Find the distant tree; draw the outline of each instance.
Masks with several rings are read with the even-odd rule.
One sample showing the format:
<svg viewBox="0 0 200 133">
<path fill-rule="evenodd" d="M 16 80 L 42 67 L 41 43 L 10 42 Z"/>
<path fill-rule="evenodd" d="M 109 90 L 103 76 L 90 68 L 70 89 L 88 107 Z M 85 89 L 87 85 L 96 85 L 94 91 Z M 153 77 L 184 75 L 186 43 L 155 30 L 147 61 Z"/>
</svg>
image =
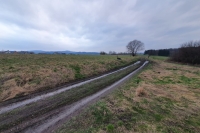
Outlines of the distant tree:
<svg viewBox="0 0 200 133">
<path fill-rule="evenodd" d="M 144 55 L 149 55 L 150 56 L 154 55 L 158 55 L 158 50 L 146 50 L 144 53 Z"/>
<path fill-rule="evenodd" d="M 112 55 L 112 51 L 109 51 L 109 55 Z"/>
<path fill-rule="evenodd" d="M 159 50 L 158 51 L 158 56 L 169 56 L 170 54 L 170 53 L 169 49 L 161 49 Z"/>
<path fill-rule="evenodd" d="M 144 43 L 140 42 L 142 41 L 136 40 L 132 40 L 134 41 L 129 42 L 127 46 L 126 47 L 129 53 L 133 56 L 135 56 L 137 52 L 143 50 L 144 48 Z"/>
<path fill-rule="evenodd" d="M 109 54 L 111 55 L 115 55 L 118 54 L 114 51 L 109 51 Z"/>
<path fill-rule="evenodd" d="M 200 64 L 200 41 L 189 41 L 191 42 L 187 42 L 181 45 L 181 47 L 177 50 L 179 51 L 176 51 L 172 54 L 171 59 L 171 60 L 179 62 L 194 64 Z"/>
<path fill-rule="evenodd" d="M 106 52 L 102 51 L 101 50 L 100 55 L 106 55 Z"/>
</svg>

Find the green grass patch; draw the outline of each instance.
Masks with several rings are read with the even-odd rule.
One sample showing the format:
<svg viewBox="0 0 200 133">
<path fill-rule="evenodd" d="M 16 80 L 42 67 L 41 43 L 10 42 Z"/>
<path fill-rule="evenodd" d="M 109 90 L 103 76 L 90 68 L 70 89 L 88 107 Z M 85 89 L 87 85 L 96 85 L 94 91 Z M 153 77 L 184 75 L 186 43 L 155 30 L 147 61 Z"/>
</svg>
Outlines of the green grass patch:
<svg viewBox="0 0 200 133">
<path fill-rule="evenodd" d="M 166 77 L 161 78 L 163 79 L 156 79 L 155 84 L 175 84 L 177 82 L 175 81 L 174 80 L 172 77 L 166 76 Z"/>
<path fill-rule="evenodd" d="M 27 110 L 32 110 L 31 108 L 33 107 L 29 106 L 26 106 L 28 107 L 23 110 L 21 110 L 22 112 L 19 111 L 15 114 L 11 116 L 6 116 L 6 114 L 0 115 L 0 121 L 6 118 L 8 118 L 12 117 L 12 123 L 18 124 L 18 121 L 24 121 L 24 120 L 32 117 L 33 116 L 40 116 L 54 109 L 61 107 L 65 105 L 68 105 L 81 99 L 85 97 L 93 94 L 99 91 L 109 85 L 115 82 L 125 76 L 139 67 L 142 63 L 137 65 L 130 67 L 126 69 L 112 74 L 100 79 L 95 80 L 92 82 L 86 84 L 67 91 L 57 95 L 51 97 L 46 99 L 41 103 L 39 102 L 34 103 L 34 111 L 29 111 Z M 97 104 L 97 108 L 93 108 L 93 114 L 96 121 L 96 123 L 108 123 L 110 118 L 110 114 L 108 109 L 107 109 L 105 104 L 101 103 Z M 3 123 L 5 124 L 0 123 L 0 132 L 5 129 L 4 128 L 4 127 L 8 128 L 13 125 L 7 121 L 9 123 Z M 42 106 L 42 103 L 46 103 L 46 106 Z M 23 113 L 23 111 L 28 113 L 24 114 Z M 18 116 L 19 113 L 24 115 L 19 115 Z"/>
<path fill-rule="evenodd" d="M 81 67 L 78 65 L 70 65 L 70 66 L 75 72 L 75 79 L 81 79 L 85 78 L 85 76 L 81 74 Z"/>
<path fill-rule="evenodd" d="M 193 96 L 191 92 L 188 96 L 185 92 L 185 97 L 179 97 L 179 92 L 174 92 L 173 87 L 171 87 L 167 84 L 175 84 L 180 85 L 184 87 L 183 91 L 180 95 L 184 92 L 187 87 L 183 85 L 188 85 L 188 88 L 196 86 L 200 83 L 198 78 L 188 78 L 180 74 L 182 70 L 172 66 L 170 68 L 170 64 L 161 65 L 155 63 L 149 65 L 145 70 L 149 70 L 153 69 L 155 72 L 155 67 L 158 65 L 160 69 L 162 66 L 164 71 L 165 70 L 173 71 L 178 72 L 172 76 L 167 76 L 160 79 L 155 78 L 152 80 L 145 80 L 145 78 L 134 77 L 129 82 L 125 84 L 117 90 L 112 95 L 109 99 L 104 99 L 102 100 L 108 103 L 106 108 L 113 113 L 109 120 L 109 124 L 112 124 L 114 128 L 114 132 L 119 131 L 116 129 L 124 127 L 122 132 L 161 132 L 166 133 L 171 132 L 176 133 L 185 133 L 183 132 L 195 133 L 200 131 L 200 122 L 199 106 L 197 101 L 188 100 Z M 134 97 L 135 89 L 144 83 L 148 94 L 151 94 L 146 97 Z M 96 130 L 92 130 L 97 133 L 100 129 L 104 131 L 108 131 L 107 126 L 102 123 L 97 124 L 90 122 L 87 126 L 95 127 Z M 75 131 L 83 128 L 84 124 L 80 125 L 76 124 L 76 129 L 71 127 L 65 128 L 65 131 L 72 129 Z M 85 119 L 85 121 L 92 121 L 95 117 L 86 112 L 85 114 L 91 117 L 83 117 L 80 119 Z M 167 59 L 166 57 L 153 57 L 156 62 L 161 61 L 161 62 Z M 199 98 L 199 91 L 194 90 L 195 96 Z M 148 88 L 148 84 L 152 85 L 157 88 L 155 89 Z M 158 88 L 163 89 L 161 92 L 157 91 Z M 81 121 L 78 117 L 75 121 Z M 182 92 L 181 88 L 176 88 L 176 90 L 180 89 Z M 111 105 L 110 103 L 115 103 Z M 163 93 L 163 91 L 167 91 Z"/>
<path fill-rule="evenodd" d="M 94 115 L 95 121 L 97 124 L 102 124 L 102 123 L 104 124 L 109 123 L 110 120 L 112 116 L 112 114 L 108 108 L 107 107 L 105 103 L 103 102 L 98 102 L 97 104 L 91 107 L 91 110 L 93 117 Z"/>
<path fill-rule="evenodd" d="M 196 78 L 191 78 L 190 76 L 190 78 L 183 75 L 179 77 L 179 78 L 181 82 L 182 83 L 193 88 L 199 88 L 200 87 L 200 83 L 199 85 L 200 82 L 200 79 Z"/>
<path fill-rule="evenodd" d="M 110 124 L 107 126 L 107 131 L 110 132 L 114 132 L 114 125 Z"/>
<path fill-rule="evenodd" d="M 164 61 L 168 59 L 170 57 L 160 56 L 150 56 L 150 60 L 151 58 L 155 60 L 159 60 Z"/>
</svg>

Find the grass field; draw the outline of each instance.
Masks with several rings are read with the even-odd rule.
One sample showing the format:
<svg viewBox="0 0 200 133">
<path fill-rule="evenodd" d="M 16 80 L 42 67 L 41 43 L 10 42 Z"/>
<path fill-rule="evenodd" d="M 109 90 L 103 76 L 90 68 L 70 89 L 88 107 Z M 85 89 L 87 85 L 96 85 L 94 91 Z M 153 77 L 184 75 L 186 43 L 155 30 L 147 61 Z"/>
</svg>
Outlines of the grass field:
<svg viewBox="0 0 200 133">
<path fill-rule="evenodd" d="M 8 129 L 13 127 L 13 125 L 17 125 L 29 120 L 36 119 L 43 116 L 56 109 L 58 109 L 64 106 L 69 105 L 84 98 L 93 94 L 99 91 L 117 81 L 130 73 L 136 69 L 142 64 L 143 64 L 143 61 L 140 63 L 127 68 L 124 70 L 111 74 L 103 78 L 98 79 L 93 81 L 89 83 L 69 90 L 53 96 L 42 100 L 42 101 L 32 103 L 25 106 L 25 107 L 13 109 L 13 110 L 3 114 L 0 114 L 0 132 L 3 132 Z M 20 131 L 14 130 L 17 132 L 22 132 Z M 30 123 L 30 122 L 31 121 L 27 122 Z"/>
<path fill-rule="evenodd" d="M 16 97 L 32 93 L 36 91 L 50 89 L 64 84 L 73 81 L 82 79 L 112 70 L 127 65 L 136 60 L 137 59 L 130 56 L 120 56 L 121 60 L 117 60 L 116 56 L 106 56 L 70 55 L 22 55 L 0 54 L 0 102 L 6 100 Z"/>
<path fill-rule="evenodd" d="M 173 132 L 184 133 L 182 132 L 195 133 L 200 132 L 200 68 L 184 65 L 169 63 L 165 61 L 168 58 L 154 57 L 150 57 L 152 63 L 142 72 L 138 76 L 133 78 L 126 84 L 122 86 L 114 92 L 94 105 L 85 110 L 85 112 L 63 125 L 57 132 L 61 133 L 68 132 L 82 132 L 97 132 L 101 133 L 108 132 L 122 132 L 126 133 L 133 132 L 165 132 L 163 133 Z"/>
</svg>

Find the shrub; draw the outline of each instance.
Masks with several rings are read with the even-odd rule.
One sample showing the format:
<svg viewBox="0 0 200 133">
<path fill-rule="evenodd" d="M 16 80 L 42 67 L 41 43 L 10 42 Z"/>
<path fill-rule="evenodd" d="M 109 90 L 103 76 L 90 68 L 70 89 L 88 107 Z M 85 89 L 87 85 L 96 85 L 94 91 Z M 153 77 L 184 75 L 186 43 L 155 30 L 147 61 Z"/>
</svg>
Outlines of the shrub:
<svg viewBox="0 0 200 133">
<path fill-rule="evenodd" d="M 196 64 L 200 64 L 200 41 L 189 41 L 191 42 L 187 42 L 181 45 L 181 47 L 171 56 L 171 60 L 174 61 L 185 63 Z"/>
<path fill-rule="evenodd" d="M 115 127 L 111 124 L 110 123 L 107 127 L 107 131 L 109 132 L 113 132 L 114 128 Z"/>
<path fill-rule="evenodd" d="M 111 113 L 109 109 L 107 108 L 105 103 L 101 102 L 100 102 L 95 105 L 97 106 L 92 107 L 92 114 L 95 118 L 95 120 L 97 124 L 102 123 L 108 123 L 111 117 Z"/>
</svg>

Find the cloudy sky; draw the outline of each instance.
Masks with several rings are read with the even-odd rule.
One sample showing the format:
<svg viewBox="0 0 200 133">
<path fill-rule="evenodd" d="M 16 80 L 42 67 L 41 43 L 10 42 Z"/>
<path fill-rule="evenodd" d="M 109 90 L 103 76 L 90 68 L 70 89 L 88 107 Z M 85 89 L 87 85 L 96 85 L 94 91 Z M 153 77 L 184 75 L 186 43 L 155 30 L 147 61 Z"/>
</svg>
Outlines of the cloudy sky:
<svg viewBox="0 0 200 133">
<path fill-rule="evenodd" d="M 125 52 L 127 43 L 135 39 L 142 41 L 145 45 L 145 49 L 175 48 L 180 46 L 181 43 L 192 40 L 200 40 L 200 0 L 0 0 L 0 50 L 60 50 L 83 51 L 110 51 Z"/>
</svg>

